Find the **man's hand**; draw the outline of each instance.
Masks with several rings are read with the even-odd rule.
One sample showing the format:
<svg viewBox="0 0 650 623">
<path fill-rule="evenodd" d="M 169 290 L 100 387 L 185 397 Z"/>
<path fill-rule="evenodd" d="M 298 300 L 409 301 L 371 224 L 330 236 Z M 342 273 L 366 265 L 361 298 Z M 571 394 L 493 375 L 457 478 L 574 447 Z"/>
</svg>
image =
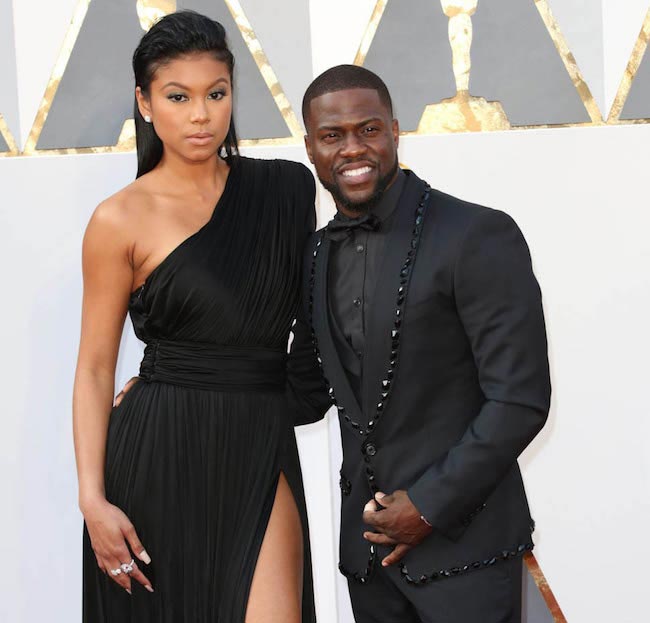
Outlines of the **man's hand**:
<svg viewBox="0 0 650 623">
<path fill-rule="evenodd" d="M 411 549 L 418 544 L 432 532 L 432 528 L 422 520 L 420 513 L 411 501 L 406 492 L 402 490 L 398 490 L 389 495 L 379 492 L 375 494 L 375 498 L 367 503 L 364 509 L 363 516 L 364 522 L 375 529 L 375 532 L 365 532 L 363 537 L 374 544 L 394 546 L 393 550 L 387 557 L 382 560 L 382 566 L 388 566 L 397 562 Z M 384 508 L 377 511 L 375 502 Z"/>
<path fill-rule="evenodd" d="M 117 395 L 114 400 L 113 406 L 116 407 L 120 404 L 126 394 L 141 378 L 136 376 L 131 378 L 124 386 L 120 392 Z"/>
</svg>

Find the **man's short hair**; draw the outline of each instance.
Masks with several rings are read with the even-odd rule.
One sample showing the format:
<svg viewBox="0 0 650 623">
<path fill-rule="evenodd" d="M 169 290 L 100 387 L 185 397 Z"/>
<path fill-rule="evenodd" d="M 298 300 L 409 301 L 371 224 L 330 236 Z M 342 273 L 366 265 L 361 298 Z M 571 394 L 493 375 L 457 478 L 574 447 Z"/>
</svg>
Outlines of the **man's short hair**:
<svg viewBox="0 0 650 623">
<path fill-rule="evenodd" d="M 310 110 L 310 105 L 312 100 L 325 94 L 348 89 L 371 89 L 377 91 L 381 101 L 388 109 L 392 118 L 393 112 L 391 96 L 383 80 L 376 74 L 366 68 L 355 65 L 344 64 L 330 68 L 314 79 L 305 92 L 302 103 L 302 113 L 304 124 L 308 125 Z"/>
</svg>

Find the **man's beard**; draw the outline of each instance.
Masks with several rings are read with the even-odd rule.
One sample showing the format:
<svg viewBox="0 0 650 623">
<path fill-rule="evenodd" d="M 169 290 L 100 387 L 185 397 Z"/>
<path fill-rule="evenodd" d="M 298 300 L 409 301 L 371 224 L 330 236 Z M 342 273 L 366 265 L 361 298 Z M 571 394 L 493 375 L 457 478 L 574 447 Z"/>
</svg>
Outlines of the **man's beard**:
<svg viewBox="0 0 650 623">
<path fill-rule="evenodd" d="M 380 177 L 370 197 L 364 201 L 360 202 L 352 202 L 349 198 L 345 196 L 338 184 L 327 182 L 319 177 L 320 182 L 333 197 L 337 206 L 341 206 L 349 211 L 361 214 L 368 212 L 377 206 L 390 183 L 394 178 L 397 172 L 398 166 L 398 159 L 396 158 L 394 164 L 385 176 Z"/>
</svg>

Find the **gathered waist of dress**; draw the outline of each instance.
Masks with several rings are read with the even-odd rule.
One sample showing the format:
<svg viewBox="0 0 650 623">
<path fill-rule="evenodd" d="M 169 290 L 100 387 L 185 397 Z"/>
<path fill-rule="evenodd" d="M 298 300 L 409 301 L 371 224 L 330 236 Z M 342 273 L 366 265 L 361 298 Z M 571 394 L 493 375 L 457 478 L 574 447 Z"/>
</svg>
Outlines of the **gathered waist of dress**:
<svg viewBox="0 0 650 623">
<path fill-rule="evenodd" d="M 209 343 L 162 340 L 152 340 L 146 346 L 140 368 L 140 377 L 147 382 L 158 382 L 200 389 L 236 392 L 265 391 L 282 391 L 286 383 L 286 351 L 281 349 L 213 344 Z"/>
</svg>

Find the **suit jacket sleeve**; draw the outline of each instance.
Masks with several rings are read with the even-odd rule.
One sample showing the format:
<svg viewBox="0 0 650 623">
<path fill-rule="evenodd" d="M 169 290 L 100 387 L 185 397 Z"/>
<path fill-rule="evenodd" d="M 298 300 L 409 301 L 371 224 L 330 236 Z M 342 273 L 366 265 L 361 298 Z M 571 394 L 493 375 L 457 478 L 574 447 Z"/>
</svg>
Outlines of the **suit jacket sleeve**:
<svg viewBox="0 0 650 623">
<path fill-rule="evenodd" d="M 545 327 L 540 290 L 533 273 L 528 247 L 517 225 L 503 212 L 488 210 L 474 219 L 464 236 L 455 265 L 453 282 L 456 307 L 472 350 L 485 402 L 461 438 L 442 459 L 433 464 L 407 492 L 417 508 L 434 527 L 451 539 L 458 539 L 464 531 L 463 518 L 482 505 L 522 452 L 545 424 L 550 404 L 550 385 Z"/>
<path fill-rule="evenodd" d="M 287 388 L 286 393 L 290 415 L 295 426 L 313 423 L 323 418 L 331 403 L 311 340 L 311 328 L 308 321 L 306 302 L 308 285 L 304 274 L 301 283 L 301 299 L 291 331 L 293 335 L 287 365 Z M 304 234 L 304 246 L 308 247 L 317 222 L 314 205 L 315 184 L 310 171 L 303 166 L 305 174 L 305 184 L 308 189 L 308 196 Z M 309 270 L 308 263 L 303 261 L 303 271 Z M 306 254 L 304 259 L 311 258 L 311 254 Z"/>
<path fill-rule="evenodd" d="M 294 325 L 292 329 L 293 337 L 288 360 L 287 371 L 288 376 L 287 395 L 290 410 L 295 426 L 312 423 L 322 419 L 332 404 L 326 389 L 320 368 L 318 364 L 311 340 L 311 331 L 307 321 L 304 307 L 301 303 Z"/>
</svg>

